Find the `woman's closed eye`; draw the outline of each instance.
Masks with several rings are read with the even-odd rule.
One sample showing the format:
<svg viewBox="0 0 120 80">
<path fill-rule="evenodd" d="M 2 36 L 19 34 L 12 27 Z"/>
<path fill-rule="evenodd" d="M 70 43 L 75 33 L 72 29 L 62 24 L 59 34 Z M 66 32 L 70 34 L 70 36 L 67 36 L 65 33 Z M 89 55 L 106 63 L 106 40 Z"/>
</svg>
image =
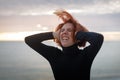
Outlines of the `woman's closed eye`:
<svg viewBox="0 0 120 80">
<path fill-rule="evenodd" d="M 64 32 L 65 30 L 66 29 L 61 29 L 60 32 Z"/>
<path fill-rule="evenodd" d="M 73 32 L 73 30 L 71 29 L 67 29 L 68 32 Z"/>
<path fill-rule="evenodd" d="M 73 32 L 73 30 L 71 29 L 67 29 L 68 32 Z M 66 29 L 61 29 L 61 32 L 64 32 L 65 30 Z"/>
</svg>

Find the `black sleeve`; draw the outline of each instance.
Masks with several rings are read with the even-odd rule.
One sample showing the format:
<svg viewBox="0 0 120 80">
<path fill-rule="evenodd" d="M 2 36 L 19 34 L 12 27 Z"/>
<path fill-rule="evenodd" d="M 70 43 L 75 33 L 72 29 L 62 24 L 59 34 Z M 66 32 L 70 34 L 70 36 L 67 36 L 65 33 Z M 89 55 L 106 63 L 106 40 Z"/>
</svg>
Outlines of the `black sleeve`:
<svg viewBox="0 0 120 80">
<path fill-rule="evenodd" d="M 93 61 L 94 58 L 100 49 L 104 39 L 103 35 L 98 33 L 92 32 L 78 32 L 76 35 L 77 40 L 83 40 L 83 39 L 89 42 L 90 44 L 90 45 L 84 48 L 82 52 L 84 53 L 82 54 L 85 54 L 87 56 L 88 60 Z"/>
<path fill-rule="evenodd" d="M 49 39 L 53 39 L 54 38 L 52 34 L 52 32 L 47 32 L 45 33 L 41 33 L 29 36 L 25 37 L 25 43 L 27 44 L 33 49 L 39 53 L 48 60 L 55 59 L 55 56 L 56 58 L 58 54 L 57 54 L 59 51 L 59 49 L 55 47 L 46 45 L 47 44 L 43 44 L 42 41 L 49 40 Z"/>
</svg>

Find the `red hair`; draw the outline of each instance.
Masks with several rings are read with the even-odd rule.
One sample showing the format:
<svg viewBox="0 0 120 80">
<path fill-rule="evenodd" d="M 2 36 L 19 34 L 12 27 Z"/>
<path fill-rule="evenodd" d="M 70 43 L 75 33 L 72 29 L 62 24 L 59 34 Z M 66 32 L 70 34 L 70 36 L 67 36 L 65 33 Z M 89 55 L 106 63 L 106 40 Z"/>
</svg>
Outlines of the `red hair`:
<svg viewBox="0 0 120 80">
<path fill-rule="evenodd" d="M 72 23 L 74 27 L 74 33 L 73 31 L 74 35 L 76 34 L 75 33 L 79 31 L 88 32 L 88 30 L 82 25 L 75 20 L 72 16 L 72 15 L 67 12 L 68 11 L 63 10 L 61 11 L 56 11 L 55 14 L 60 17 L 63 21 L 63 23 L 61 23 L 56 27 L 55 32 L 56 32 L 62 28 L 64 24 L 68 23 Z M 84 47 L 86 45 L 86 41 L 85 40 L 79 41 L 78 42 L 75 38 L 76 37 L 74 36 L 73 40 L 74 39 L 79 46 L 80 47 Z M 61 45 L 61 43 L 58 39 L 54 39 L 55 42 L 59 44 L 58 45 L 62 46 Z"/>
</svg>

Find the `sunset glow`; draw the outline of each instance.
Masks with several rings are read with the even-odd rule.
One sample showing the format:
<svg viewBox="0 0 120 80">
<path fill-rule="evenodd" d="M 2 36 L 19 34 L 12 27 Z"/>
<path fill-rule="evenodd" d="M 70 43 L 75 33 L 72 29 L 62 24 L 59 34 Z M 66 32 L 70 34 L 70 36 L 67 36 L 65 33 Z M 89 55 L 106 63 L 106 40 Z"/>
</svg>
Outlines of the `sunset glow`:
<svg viewBox="0 0 120 80">
<path fill-rule="evenodd" d="M 26 36 L 31 35 L 39 32 L 35 31 L 33 32 L 10 32 L 4 33 L 0 33 L 0 41 L 23 41 Z"/>
<path fill-rule="evenodd" d="M 0 33 L 0 41 L 23 41 L 26 36 L 38 33 L 44 32 L 46 31 L 35 31 L 31 32 L 10 32 L 4 33 Z M 105 41 L 120 41 L 120 32 L 99 32 L 102 33 L 104 35 Z"/>
</svg>

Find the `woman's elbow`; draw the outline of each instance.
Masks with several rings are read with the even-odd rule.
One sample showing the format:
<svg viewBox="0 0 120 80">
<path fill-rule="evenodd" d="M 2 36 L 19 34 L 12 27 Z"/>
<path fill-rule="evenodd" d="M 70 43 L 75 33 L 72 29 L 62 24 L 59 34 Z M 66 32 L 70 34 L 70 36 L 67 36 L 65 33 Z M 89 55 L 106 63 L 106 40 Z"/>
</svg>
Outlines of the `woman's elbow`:
<svg viewBox="0 0 120 80">
<path fill-rule="evenodd" d="M 104 38 L 103 34 L 99 34 L 97 38 L 98 38 L 99 42 L 101 42 L 101 45 L 103 43 L 104 39 Z"/>
<path fill-rule="evenodd" d="M 29 45 L 30 41 L 29 36 L 28 36 L 24 38 L 24 42 Z"/>
<path fill-rule="evenodd" d="M 104 37 L 103 34 L 100 34 L 100 37 L 102 41 L 104 41 Z"/>
</svg>

